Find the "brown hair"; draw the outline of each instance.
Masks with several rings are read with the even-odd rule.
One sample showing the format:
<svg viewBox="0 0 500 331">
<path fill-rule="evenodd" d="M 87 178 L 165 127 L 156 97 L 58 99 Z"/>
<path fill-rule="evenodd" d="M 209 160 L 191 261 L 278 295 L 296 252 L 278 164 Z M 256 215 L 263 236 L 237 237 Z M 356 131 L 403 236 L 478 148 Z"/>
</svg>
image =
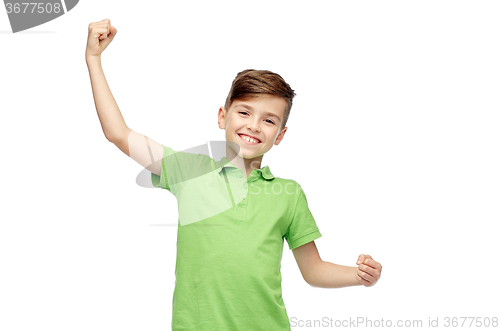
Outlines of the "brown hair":
<svg viewBox="0 0 500 331">
<path fill-rule="evenodd" d="M 260 94 L 267 94 L 282 97 L 286 100 L 287 104 L 284 113 L 284 117 L 281 125 L 280 130 L 284 128 L 288 119 L 292 104 L 293 99 L 296 94 L 280 75 L 267 70 L 262 70 L 248 69 L 238 73 L 235 79 L 233 80 L 231 88 L 226 100 L 224 108 L 228 111 L 233 101 L 237 99 L 240 100 L 246 100 L 250 98 L 258 96 Z"/>
</svg>

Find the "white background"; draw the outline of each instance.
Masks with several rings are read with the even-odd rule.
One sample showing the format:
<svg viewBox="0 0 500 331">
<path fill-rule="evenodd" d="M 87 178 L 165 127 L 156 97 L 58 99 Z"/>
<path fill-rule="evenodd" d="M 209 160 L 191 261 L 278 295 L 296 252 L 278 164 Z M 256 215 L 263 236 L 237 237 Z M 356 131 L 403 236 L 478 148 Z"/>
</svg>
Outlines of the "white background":
<svg viewBox="0 0 500 331">
<path fill-rule="evenodd" d="M 496 1 L 162 1 L 137 2 L 85 0 L 61 18 L 13 35 L 5 11 L 0 7 L 0 80 L 2 201 L 0 231 L 0 330 L 170 330 L 177 228 L 151 225 L 177 222 L 176 198 L 166 190 L 142 188 L 134 182 L 142 167 L 105 139 L 96 112 L 85 58 L 88 24 L 108 17 L 119 33 L 101 57 L 106 78 L 128 127 L 178 151 L 225 137 L 217 125 L 217 110 L 223 105 L 235 75 L 245 69 L 266 69 L 280 74 L 296 92 L 285 139 L 262 159 L 276 176 L 295 179 L 303 188 L 323 237 L 315 241 L 323 261 L 354 266 L 359 253 L 369 254 L 383 265 L 382 279 L 371 289 L 361 286 L 338 289 L 314 288 L 305 283 L 285 241 L 282 265 L 283 295 L 289 317 L 302 320 L 368 318 L 374 321 L 423 320 L 425 330 L 430 316 L 443 326 L 445 317 L 500 317 L 498 306 L 499 250 L 497 224 L 500 220 L 499 12 L 500 6 Z M 327 330 L 335 327 L 296 327 L 292 330 Z"/>
</svg>

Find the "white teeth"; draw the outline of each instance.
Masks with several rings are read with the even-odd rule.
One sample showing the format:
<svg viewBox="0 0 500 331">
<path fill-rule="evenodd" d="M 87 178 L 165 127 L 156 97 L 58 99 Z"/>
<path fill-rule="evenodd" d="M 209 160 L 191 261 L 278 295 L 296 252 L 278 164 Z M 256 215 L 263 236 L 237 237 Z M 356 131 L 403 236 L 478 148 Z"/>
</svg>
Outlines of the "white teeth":
<svg viewBox="0 0 500 331">
<path fill-rule="evenodd" d="M 247 141 L 250 142 L 255 143 L 259 142 L 258 141 L 251 138 L 247 136 L 242 136 L 244 135 L 240 136 Z"/>
</svg>

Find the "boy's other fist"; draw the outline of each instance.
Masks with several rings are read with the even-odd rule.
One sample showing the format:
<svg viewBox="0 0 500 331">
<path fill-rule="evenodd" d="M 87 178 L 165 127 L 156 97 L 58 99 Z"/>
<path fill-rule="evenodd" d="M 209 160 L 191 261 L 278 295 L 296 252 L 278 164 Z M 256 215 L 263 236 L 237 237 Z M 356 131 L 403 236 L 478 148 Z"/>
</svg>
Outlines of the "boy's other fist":
<svg viewBox="0 0 500 331">
<path fill-rule="evenodd" d="M 86 57 L 93 56 L 100 56 L 101 54 L 111 42 L 114 38 L 118 30 L 115 27 L 111 26 L 110 19 L 105 19 L 98 22 L 94 22 L 89 24 L 87 45 L 86 52 Z"/>
<path fill-rule="evenodd" d="M 370 255 L 362 254 L 358 258 L 357 265 L 358 263 L 357 279 L 359 283 L 367 287 L 373 286 L 380 278 L 382 269 L 381 263 L 376 262 Z"/>
</svg>

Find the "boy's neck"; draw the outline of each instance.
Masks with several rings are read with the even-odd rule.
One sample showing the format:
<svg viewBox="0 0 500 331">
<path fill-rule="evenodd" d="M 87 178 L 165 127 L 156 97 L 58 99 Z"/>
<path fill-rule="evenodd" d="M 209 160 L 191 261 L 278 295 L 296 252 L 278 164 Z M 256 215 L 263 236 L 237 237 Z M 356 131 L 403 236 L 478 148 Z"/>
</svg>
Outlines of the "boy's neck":
<svg viewBox="0 0 500 331">
<path fill-rule="evenodd" d="M 241 155 L 236 154 L 236 153 L 226 142 L 226 158 L 237 167 L 242 170 L 247 179 L 250 174 L 252 170 L 261 168 L 262 161 L 263 155 L 250 159 L 243 158 Z"/>
</svg>

